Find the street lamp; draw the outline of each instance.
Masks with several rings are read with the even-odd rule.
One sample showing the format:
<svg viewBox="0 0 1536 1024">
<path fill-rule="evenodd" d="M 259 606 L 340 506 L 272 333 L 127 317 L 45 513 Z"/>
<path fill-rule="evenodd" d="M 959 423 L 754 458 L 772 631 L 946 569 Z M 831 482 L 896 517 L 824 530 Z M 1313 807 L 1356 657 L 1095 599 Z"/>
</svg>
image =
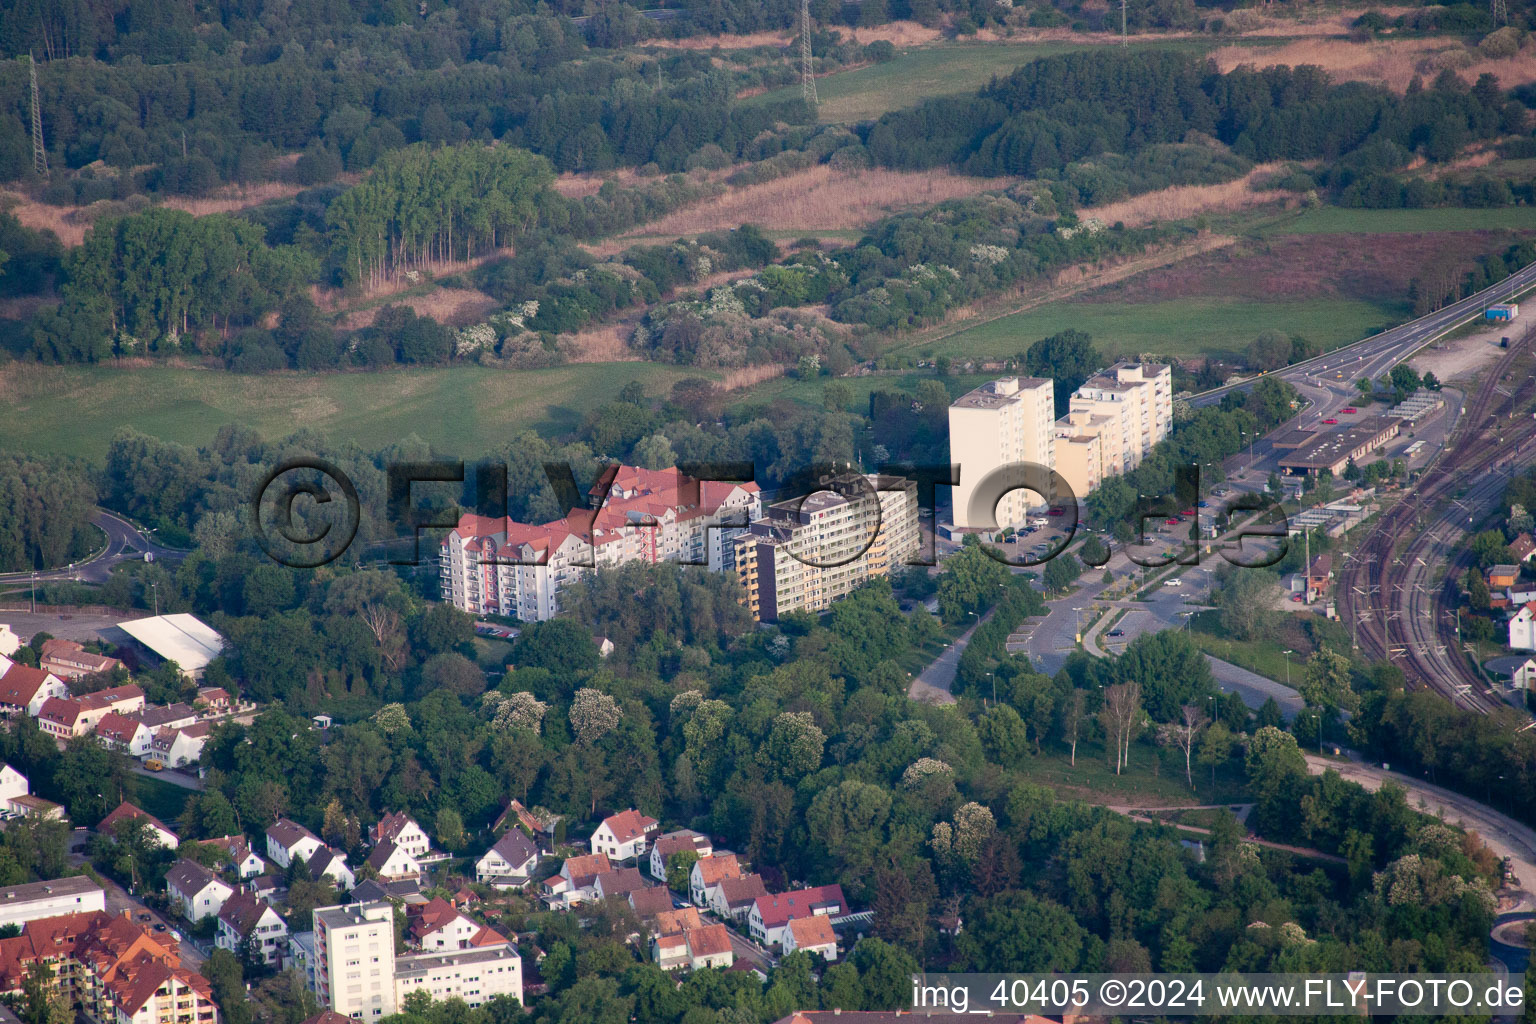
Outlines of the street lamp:
<svg viewBox="0 0 1536 1024">
<path fill-rule="evenodd" d="M 1286 655 L 1287 685 L 1288 689 L 1291 685 L 1290 666 L 1290 656 L 1295 653 L 1293 650 L 1287 649 L 1282 652 Z"/>
</svg>

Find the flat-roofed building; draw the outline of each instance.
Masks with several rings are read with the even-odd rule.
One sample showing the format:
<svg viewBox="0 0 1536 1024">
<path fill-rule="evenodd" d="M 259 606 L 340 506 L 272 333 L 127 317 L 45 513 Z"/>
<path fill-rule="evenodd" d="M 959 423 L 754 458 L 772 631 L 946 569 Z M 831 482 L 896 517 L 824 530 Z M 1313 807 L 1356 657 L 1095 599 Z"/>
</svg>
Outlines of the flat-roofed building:
<svg viewBox="0 0 1536 1024">
<path fill-rule="evenodd" d="M 1167 438 L 1172 426 L 1172 396 L 1171 369 L 1168 365 L 1120 361 L 1087 379 L 1071 396 L 1068 409 L 1054 428 L 1057 470 L 1080 500 L 1106 479 L 1134 470 L 1157 443 Z"/>
<path fill-rule="evenodd" d="M 1278 459 L 1278 465 L 1283 471 L 1297 475 L 1317 475 L 1325 471 L 1336 477 L 1342 476 L 1352 460 L 1358 464 L 1377 449 L 1399 435 L 1402 422 L 1394 417 L 1384 416 L 1363 420 L 1350 427 L 1318 434 L 1312 441 Z"/>
<path fill-rule="evenodd" d="M 67 914 L 104 910 L 104 891 L 86 876 L 72 876 L 48 881 L 26 883 L 0 889 L 0 927 L 11 925 L 19 926 L 30 921 Z"/>
<path fill-rule="evenodd" d="M 952 488 L 953 524 L 958 529 L 992 529 L 1023 524 L 1031 501 L 1031 493 L 1017 489 L 1004 495 L 994 508 L 974 507 L 977 485 L 998 467 L 1027 463 L 1049 468 L 1054 466 L 1053 448 L 1055 409 L 1053 381 L 1034 377 L 1006 377 L 984 384 L 954 401 L 949 408 L 950 462 L 959 466 L 959 483 Z M 1033 495 L 1035 503 L 1049 498 L 1045 495 Z"/>
</svg>

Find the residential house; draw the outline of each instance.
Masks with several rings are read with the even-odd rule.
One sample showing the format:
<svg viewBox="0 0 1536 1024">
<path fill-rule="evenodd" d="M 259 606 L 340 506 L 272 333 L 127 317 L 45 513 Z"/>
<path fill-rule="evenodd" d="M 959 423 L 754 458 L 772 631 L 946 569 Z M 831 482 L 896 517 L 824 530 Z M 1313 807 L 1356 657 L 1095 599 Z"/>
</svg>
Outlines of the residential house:
<svg viewBox="0 0 1536 1024">
<path fill-rule="evenodd" d="M 508 940 L 505 936 L 465 915 L 446 900 L 438 897 L 425 904 L 408 907 L 407 940 L 414 948 L 424 951 L 447 951 L 480 948 L 507 944 Z"/>
<path fill-rule="evenodd" d="M 288 928 L 270 904 L 250 893 L 242 891 L 229 896 L 219 913 L 215 945 L 238 955 L 248 946 L 252 957 L 263 964 L 277 965 L 287 944 Z"/>
<path fill-rule="evenodd" d="M 266 832 L 267 858 L 281 868 L 287 868 L 295 856 L 309 861 L 317 851 L 325 847 L 324 843 L 306 828 L 286 818 L 279 818 Z"/>
<path fill-rule="evenodd" d="M 182 767 L 198 762 L 211 732 L 209 722 L 200 722 L 178 728 L 164 727 L 155 732 L 151 745 L 151 754 L 163 764 L 170 767 Z"/>
<path fill-rule="evenodd" d="M 628 902 L 638 917 L 643 920 L 674 909 L 674 903 L 671 890 L 664 885 L 646 887 L 631 891 L 628 895 Z"/>
<path fill-rule="evenodd" d="M 650 941 L 652 959 L 660 969 L 667 971 L 681 969 L 689 965 L 687 942 L 682 932 L 666 934 L 652 934 Z"/>
<path fill-rule="evenodd" d="M 422 866 L 414 857 L 398 846 L 391 840 L 385 839 L 374 847 L 365 861 L 365 865 L 373 869 L 381 880 L 396 880 L 419 877 L 422 873 Z"/>
<path fill-rule="evenodd" d="M 646 887 L 646 883 L 637 868 L 630 867 L 611 870 L 598 875 L 594 882 L 594 894 L 596 899 L 626 899 L 628 894 L 638 889 Z"/>
<path fill-rule="evenodd" d="M 347 864 L 345 854 L 331 847 L 326 846 L 317 851 L 307 862 L 311 877 L 315 882 L 326 878 L 345 891 L 350 891 L 356 884 L 355 874 Z"/>
<path fill-rule="evenodd" d="M 1536 687 L 1536 659 L 1528 658 L 1514 669 L 1511 674 L 1512 684 L 1517 688 L 1529 690 Z"/>
<path fill-rule="evenodd" d="M 96 830 L 100 835 L 115 835 L 115 826 L 119 821 L 139 819 L 146 823 L 150 834 L 160 846 L 173 850 L 179 846 L 179 837 L 168 827 L 156 818 L 131 803 L 124 801 L 98 823 Z"/>
<path fill-rule="evenodd" d="M 60 637 L 44 641 L 39 660 L 41 668 L 66 680 L 75 680 L 94 673 L 110 672 L 122 666 L 122 662 L 115 658 L 89 652 L 80 644 Z"/>
<path fill-rule="evenodd" d="M 684 907 L 665 911 L 656 915 L 655 929 L 658 934 L 669 934 L 680 933 L 692 928 L 702 927 L 704 922 L 698 909 L 693 907 Z"/>
<path fill-rule="evenodd" d="M 167 889 L 172 905 L 186 918 L 194 923 L 206 917 L 218 914 L 226 901 L 235 890 L 202 865 L 182 858 L 166 874 Z"/>
<path fill-rule="evenodd" d="M 709 903 L 709 892 L 721 879 L 741 877 L 743 872 L 735 854 L 714 854 L 703 857 L 693 865 L 690 873 L 689 888 L 690 898 L 695 905 L 704 906 Z"/>
<path fill-rule="evenodd" d="M 235 710 L 236 702 L 227 690 L 221 687 L 199 687 L 193 701 L 193 706 L 208 715 L 223 715 Z"/>
<path fill-rule="evenodd" d="M 691 969 L 696 970 L 712 967 L 722 969 L 730 968 L 735 960 L 729 931 L 724 924 L 711 924 L 683 932 L 687 944 Z"/>
<path fill-rule="evenodd" d="M 518 828 L 513 828 L 501 836 L 497 841 L 476 863 L 476 880 L 502 889 L 521 888 L 530 881 L 540 859 L 540 853 L 534 842 Z"/>
<path fill-rule="evenodd" d="M 0 807 L 8 806 L 13 798 L 20 796 L 25 796 L 29 794 L 29 782 L 26 776 L 7 764 L 0 766 Z"/>
<path fill-rule="evenodd" d="M 1536 554 L 1536 541 L 1530 533 L 1521 533 L 1508 545 L 1518 563 L 1524 563 L 1530 560 L 1533 554 Z"/>
<path fill-rule="evenodd" d="M 712 844 L 708 837 L 690 830 L 681 830 L 657 838 L 650 848 L 648 862 L 649 874 L 655 879 L 665 881 L 668 860 L 676 853 L 691 852 L 700 858 L 710 856 L 713 852 Z"/>
<path fill-rule="evenodd" d="M 145 695 L 143 690 L 135 684 L 126 684 L 89 693 L 74 698 L 81 704 L 89 725 L 94 728 L 104 716 L 110 713 L 127 714 L 141 713 L 145 707 Z"/>
<path fill-rule="evenodd" d="M 22 639 L 10 628 L 9 624 L 0 623 L 0 656 L 7 657 L 14 654 L 22 645 Z"/>
<path fill-rule="evenodd" d="M 57 740 L 66 741 L 75 737 L 87 734 L 90 730 L 82 714 L 84 709 L 78 701 L 68 698 L 51 697 L 43 702 L 36 717 L 40 729 Z"/>
<path fill-rule="evenodd" d="M 1490 590 L 1495 591 L 1514 587 L 1519 577 L 1519 569 L 1518 565 L 1499 564 L 1488 568 L 1488 583 Z"/>
<path fill-rule="evenodd" d="M 9 801 L 8 808 L 14 814 L 37 817 L 47 820 L 65 821 L 65 810 L 63 806 L 32 795 L 15 796 Z"/>
<path fill-rule="evenodd" d="M 254 852 L 247 838 L 243 835 L 232 835 L 202 841 L 203 843 L 221 848 L 228 854 L 237 877 L 243 880 L 261 875 L 267 866 L 262 858 Z"/>
<path fill-rule="evenodd" d="M 1508 622 L 1509 648 L 1519 651 L 1536 651 L 1536 601 L 1524 605 Z"/>
<path fill-rule="evenodd" d="M 591 838 L 591 849 L 594 854 L 605 854 L 612 861 L 625 861 L 634 860 L 646 852 L 649 838 L 659 827 L 657 820 L 630 809 L 606 818 L 594 832 Z"/>
<path fill-rule="evenodd" d="M 564 908 L 596 898 L 595 882 L 598 876 L 611 870 L 609 859 L 603 854 L 593 854 L 568 858 L 563 864 L 559 873 L 544 880 L 542 884 L 544 898 L 554 906 Z"/>
<path fill-rule="evenodd" d="M 0 656 L 0 713 L 11 714 L 22 712 L 35 717 L 48 698 L 65 698 L 69 696 L 66 684 L 53 673 L 14 663 L 8 657 Z"/>
<path fill-rule="evenodd" d="M 376 824 L 369 827 L 369 839 L 371 843 L 377 844 L 387 840 L 411 857 L 418 860 L 428 855 L 431 851 L 430 839 L 420 825 L 404 812 L 392 812 L 387 814 Z"/>
<path fill-rule="evenodd" d="M 768 894 L 761 875 L 755 874 L 722 879 L 710 890 L 709 909 L 722 919 L 742 921 L 748 917 L 757 899 Z"/>
<path fill-rule="evenodd" d="M 847 906 L 840 885 L 812 887 L 786 893 L 759 896 L 754 903 L 748 917 L 749 929 L 754 940 L 763 945 L 782 946 L 789 921 L 799 917 L 822 916 L 836 917 L 845 914 Z"/>
<path fill-rule="evenodd" d="M 97 723 L 95 734 L 107 748 L 125 753 L 134 758 L 144 758 L 151 754 L 154 734 L 137 715 L 109 712 Z"/>
<path fill-rule="evenodd" d="M 164 729 L 181 729 L 192 725 L 199 720 L 198 711 L 187 703 L 177 703 L 165 706 L 147 707 L 141 712 L 140 716 L 145 725 L 154 732 Z"/>
<path fill-rule="evenodd" d="M 837 939 L 828 917 L 823 915 L 791 919 L 784 933 L 783 950 L 786 955 L 797 950 L 817 954 L 829 961 L 836 960 L 838 953 Z"/>
<path fill-rule="evenodd" d="M 540 851 L 547 854 L 554 852 L 554 832 L 562 816 L 541 812 L 533 812 L 516 799 L 512 799 L 507 807 L 494 823 L 492 829 L 494 834 L 498 835 L 515 826 L 520 828 L 533 839 Z"/>
<path fill-rule="evenodd" d="M 1314 558 L 1306 579 L 1306 601 L 1309 603 L 1320 600 L 1326 596 L 1330 582 L 1333 578 L 1332 561 L 1331 554 L 1323 553 Z"/>
</svg>

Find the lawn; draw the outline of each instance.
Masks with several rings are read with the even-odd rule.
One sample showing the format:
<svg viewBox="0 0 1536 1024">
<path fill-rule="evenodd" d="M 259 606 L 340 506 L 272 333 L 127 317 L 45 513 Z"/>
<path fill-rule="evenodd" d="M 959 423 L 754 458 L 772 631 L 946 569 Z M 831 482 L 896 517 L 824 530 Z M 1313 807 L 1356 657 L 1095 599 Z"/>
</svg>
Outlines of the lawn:
<svg viewBox="0 0 1536 1024">
<path fill-rule="evenodd" d="M 1107 749 L 1102 742 L 1079 742 L 1075 767 L 1065 752 L 1048 746 L 1042 754 L 1022 760 L 1013 767 L 1031 783 L 1047 786 L 1063 798 L 1093 803 L 1150 807 L 1198 803 L 1247 803 L 1242 772 L 1231 764 L 1217 770 L 1215 787 L 1211 785 L 1210 771 L 1197 766 L 1193 774 L 1196 790 L 1192 793 L 1185 783 L 1183 754 L 1175 748 L 1153 746 L 1143 739 L 1131 745 L 1129 768 L 1117 776 L 1107 757 Z"/>
<path fill-rule="evenodd" d="M 1511 207 L 1492 209 L 1446 208 L 1374 210 L 1326 206 L 1310 208 L 1293 217 L 1281 218 L 1274 223 L 1273 231 L 1283 234 L 1365 234 L 1455 232 L 1489 230 L 1536 230 L 1536 207 Z"/>
<path fill-rule="evenodd" d="M 892 110 L 914 106 L 923 99 L 972 91 L 1032 60 L 1061 53 L 1095 48 L 1103 44 L 1075 42 L 975 42 L 950 43 L 902 49 L 892 61 L 839 72 L 817 79 L 820 120 L 824 123 L 842 123 L 874 119 Z M 1212 45 L 1200 40 L 1141 44 L 1204 51 Z M 762 101 L 784 100 L 799 95 L 799 84 L 763 94 Z"/>
<path fill-rule="evenodd" d="M 129 796 L 139 807 L 174 829 L 193 791 L 162 780 L 135 774 L 129 784 L 132 791 Z"/>
<path fill-rule="evenodd" d="M 238 422 L 274 439 L 308 428 L 335 442 L 354 442 L 371 451 L 414 434 L 445 453 L 466 458 L 504 449 L 513 434 L 528 427 L 551 433 L 572 430 L 588 410 L 613 399 L 626 381 L 639 380 L 651 394 L 665 393 L 678 378 L 706 375 L 694 369 L 639 362 L 573 365 L 544 370 L 516 371 L 470 366 L 435 369 L 404 369 L 373 373 L 238 375 L 219 370 L 158 366 L 125 369 L 110 366 L 64 367 L 13 365 L 0 373 L 5 410 L 0 416 L 0 449 L 101 459 L 116 428 L 127 425 L 164 439 L 194 445 L 209 443 L 220 426 Z"/>
<path fill-rule="evenodd" d="M 1033 342 L 1072 327 L 1090 333 L 1102 352 L 1134 355 L 1142 353 L 1180 357 L 1242 350 L 1259 332 L 1273 328 L 1288 334 L 1299 334 L 1328 348 L 1356 341 L 1408 317 L 1406 305 L 1336 298 L 1268 302 L 1210 297 L 1142 303 L 1104 303 L 1062 300 L 977 325 L 930 343 L 922 343 L 920 351 L 960 358 L 1002 358 L 1022 352 Z"/>
<path fill-rule="evenodd" d="M 1289 657 L 1284 653 L 1287 648 L 1275 641 L 1246 641 L 1234 640 L 1220 633 L 1220 627 L 1214 612 L 1198 612 L 1192 618 L 1189 634 L 1196 645 L 1206 653 L 1283 684 L 1288 683 L 1294 687 L 1300 684 L 1305 662 L 1313 651 L 1298 640 Z"/>
</svg>

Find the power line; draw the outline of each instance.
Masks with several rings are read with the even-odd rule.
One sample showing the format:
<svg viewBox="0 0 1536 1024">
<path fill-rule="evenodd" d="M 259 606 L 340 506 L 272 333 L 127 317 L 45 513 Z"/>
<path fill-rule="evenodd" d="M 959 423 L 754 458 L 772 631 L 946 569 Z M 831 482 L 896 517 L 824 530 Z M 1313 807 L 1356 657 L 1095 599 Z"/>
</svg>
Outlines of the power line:
<svg viewBox="0 0 1536 1024">
<path fill-rule="evenodd" d="M 43 134 L 36 63 L 29 52 L 28 59 L 30 75 L 31 137 L 33 150 L 34 170 L 39 177 L 45 178 L 49 175 Z"/>
<path fill-rule="evenodd" d="M 813 71 L 811 41 L 811 25 L 810 0 L 801 0 L 801 39 L 802 91 L 805 102 L 813 108 L 819 104 Z"/>
</svg>

